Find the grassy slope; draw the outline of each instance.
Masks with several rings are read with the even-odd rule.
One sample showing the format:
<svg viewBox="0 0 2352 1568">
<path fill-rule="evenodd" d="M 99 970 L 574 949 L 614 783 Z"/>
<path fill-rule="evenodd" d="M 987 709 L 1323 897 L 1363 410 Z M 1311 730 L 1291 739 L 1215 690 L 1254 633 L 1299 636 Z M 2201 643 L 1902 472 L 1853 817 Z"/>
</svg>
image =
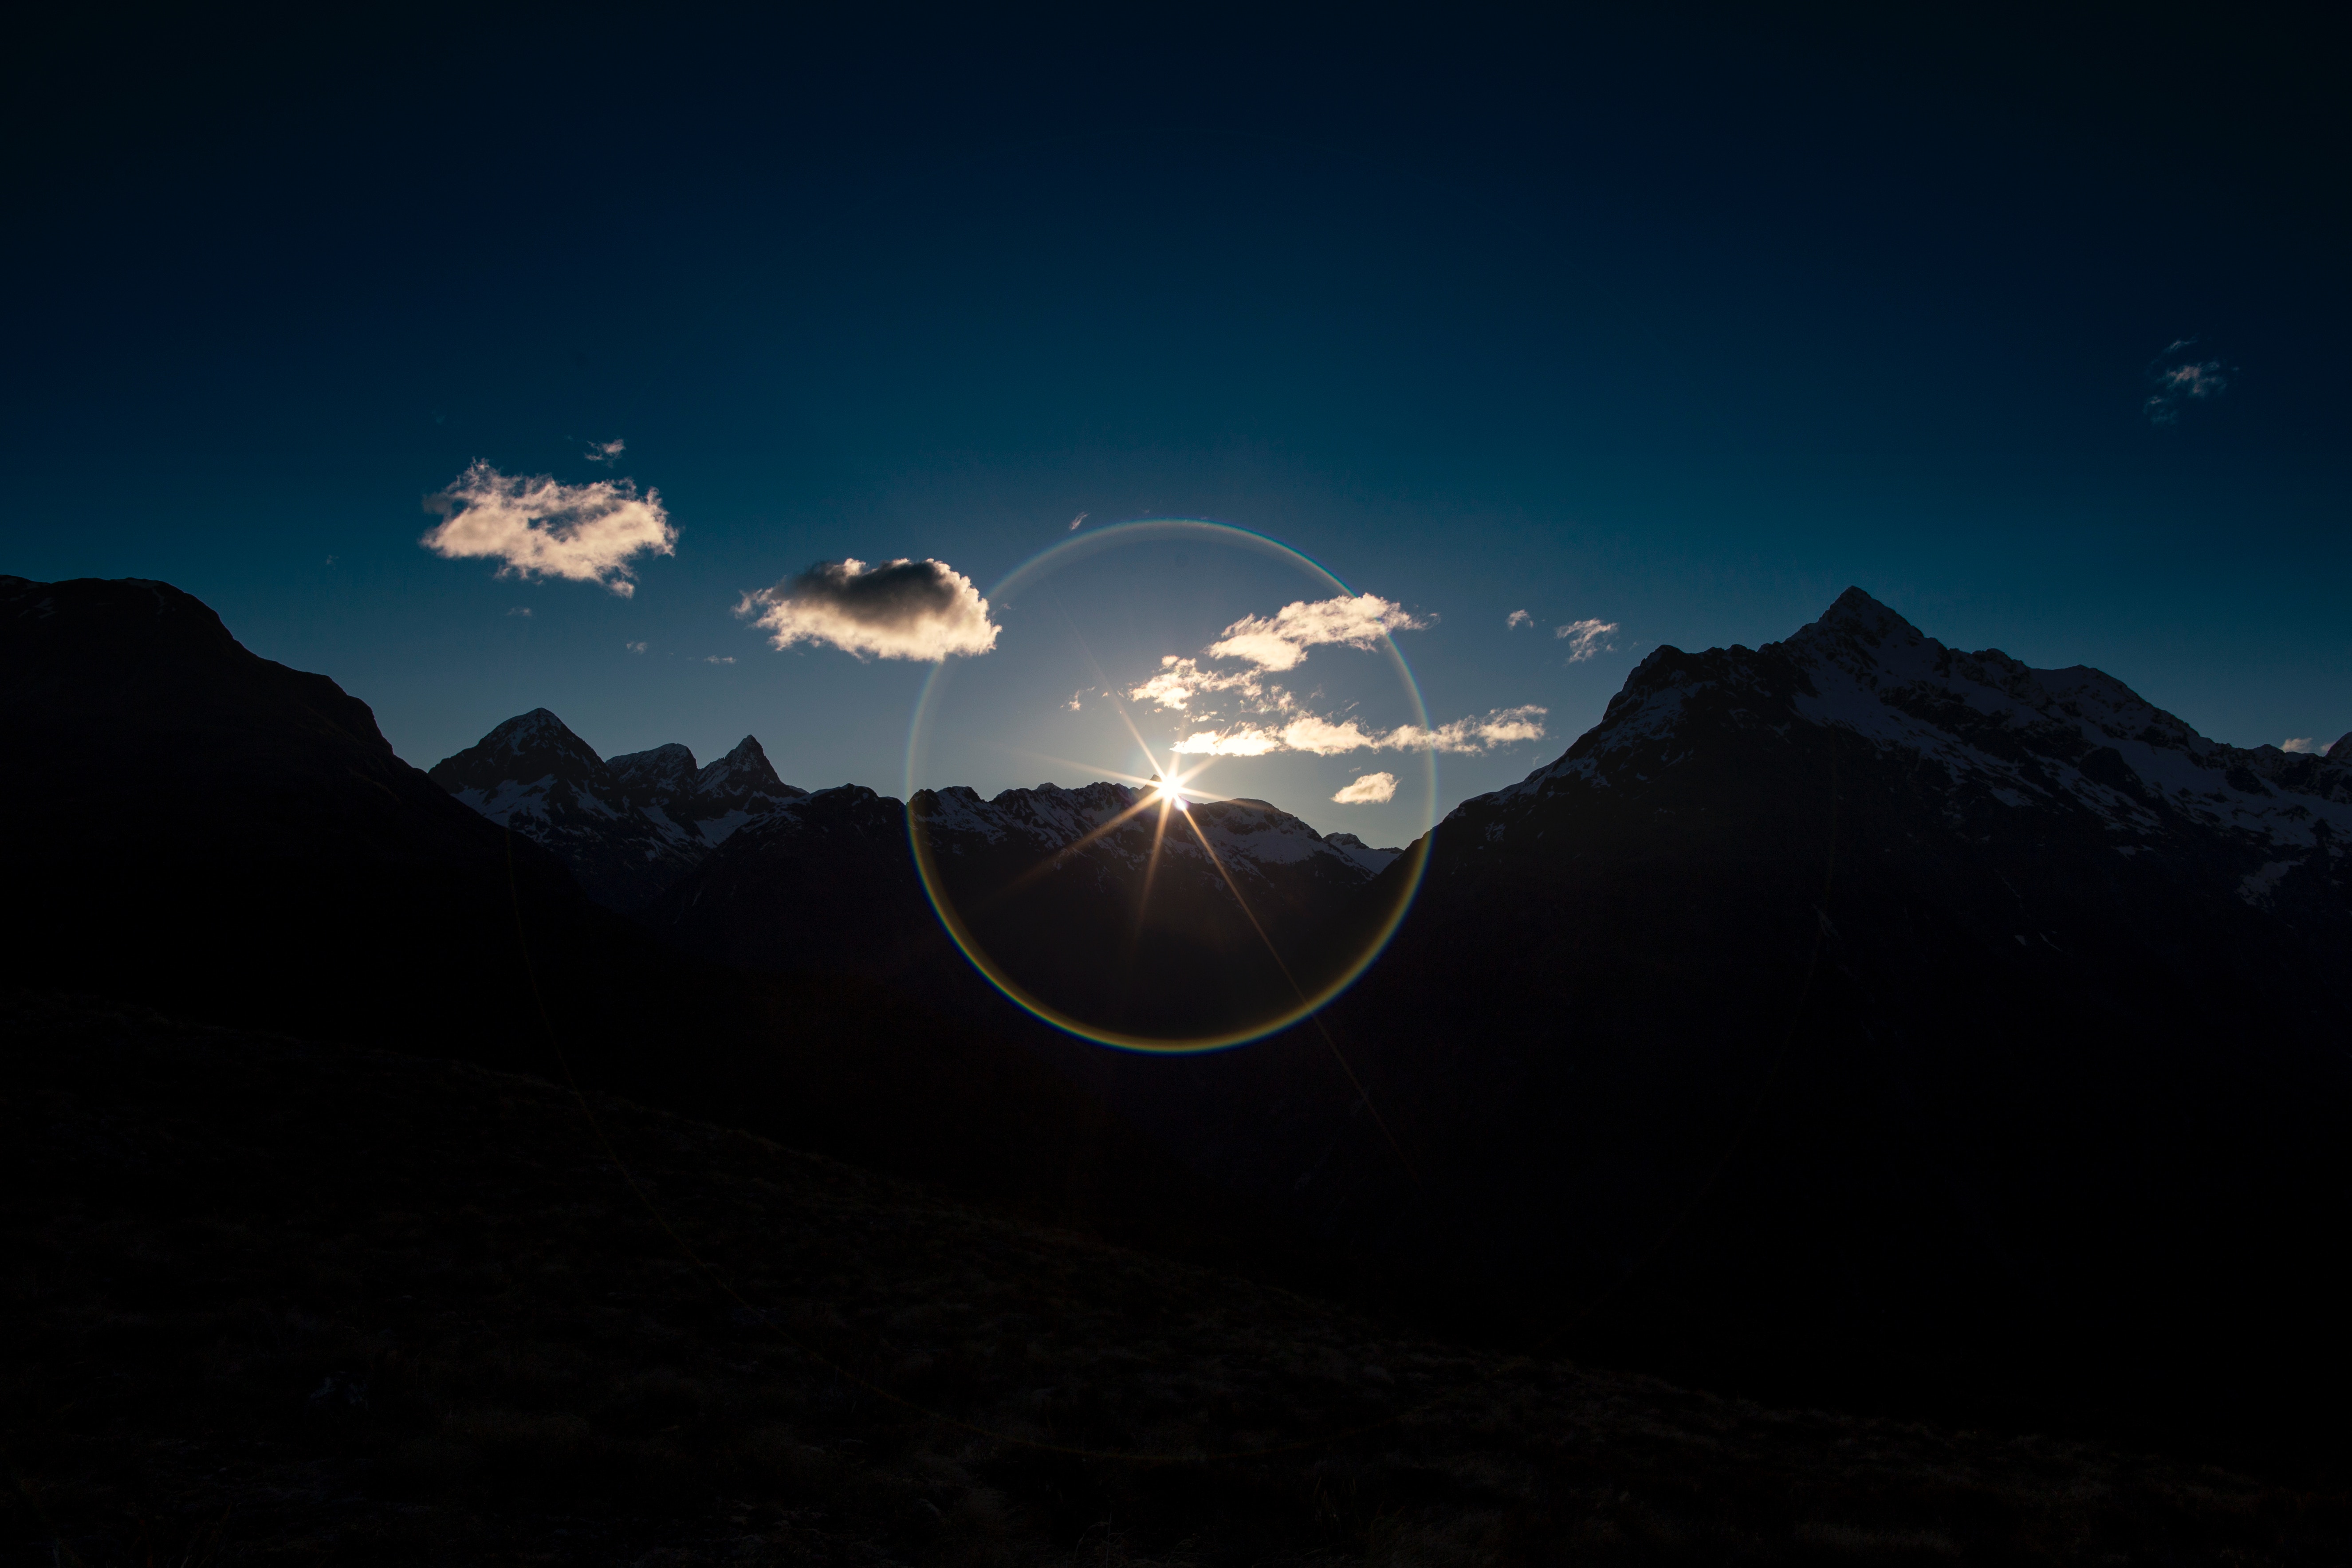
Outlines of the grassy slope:
<svg viewBox="0 0 2352 1568">
<path fill-rule="evenodd" d="M 1766 1410 L 1632 1378 L 1417 1342 L 1302 1298 L 971 1210 L 744 1135 L 598 1098 L 593 1124 L 568 1090 L 459 1065 L 176 1025 L 137 1012 L 18 996 L 0 1001 L 8 1173 L 0 1457 L 11 1472 L 0 1549 L 28 1562 L 1191 1563 L 1595 1561 L 2329 1562 L 2352 1530 L 2347 1500 L 2090 1447 Z"/>
</svg>

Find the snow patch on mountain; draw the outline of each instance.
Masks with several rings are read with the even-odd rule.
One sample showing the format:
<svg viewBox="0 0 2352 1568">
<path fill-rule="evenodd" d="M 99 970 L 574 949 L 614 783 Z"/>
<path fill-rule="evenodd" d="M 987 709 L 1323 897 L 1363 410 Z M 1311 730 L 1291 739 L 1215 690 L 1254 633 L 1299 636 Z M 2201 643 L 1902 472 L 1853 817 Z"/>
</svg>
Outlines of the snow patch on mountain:
<svg viewBox="0 0 2352 1568">
<path fill-rule="evenodd" d="M 1957 825 L 1971 797 L 2011 809 L 2086 812 L 2125 848 L 2159 849 L 2183 828 L 2212 833 L 2267 858 L 2242 889 L 2248 900 L 2263 900 L 2288 869 L 2315 855 L 2339 857 L 2352 838 L 2352 746 L 2318 753 L 2236 748 L 2203 736 L 2111 676 L 2088 667 L 2038 670 L 1995 649 L 1969 653 L 1948 648 L 1857 588 L 1850 588 L 1820 617 L 1780 643 L 1692 654 L 1663 646 L 1641 661 L 1598 724 L 1559 758 L 1512 787 L 1465 804 L 1455 812 L 1502 810 L 1570 785 L 1623 789 L 1691 756 L 1690 704 L 1705 699 L 1711 721 L 1787 734 L 1791 724 L 1834 727 L 1933 766 L 1942 780 L 1948 820 Z"/>
</svg>

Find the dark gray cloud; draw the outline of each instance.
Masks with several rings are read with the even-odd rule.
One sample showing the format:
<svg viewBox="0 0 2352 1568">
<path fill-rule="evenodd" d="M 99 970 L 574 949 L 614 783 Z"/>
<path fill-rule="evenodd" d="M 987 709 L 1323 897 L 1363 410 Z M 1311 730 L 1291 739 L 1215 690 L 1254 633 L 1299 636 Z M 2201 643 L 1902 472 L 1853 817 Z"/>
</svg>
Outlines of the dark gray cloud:
<svg viewBox="0 0 2352 1568">
<path fill-rule="evenodd" d="M 978 655 L 991 651 L 1001 628 L 989 621 L 990 607 L 970 579 L 940 561 L 899 559 L 871 567 L 855 558 L 820 563 L 773 586 L 745 595 L 736 610 L 767 630 L 777 649 L 804 641 L 831 644 L 860 657 L 939 661 L 953 655 Z"/>
</svg>

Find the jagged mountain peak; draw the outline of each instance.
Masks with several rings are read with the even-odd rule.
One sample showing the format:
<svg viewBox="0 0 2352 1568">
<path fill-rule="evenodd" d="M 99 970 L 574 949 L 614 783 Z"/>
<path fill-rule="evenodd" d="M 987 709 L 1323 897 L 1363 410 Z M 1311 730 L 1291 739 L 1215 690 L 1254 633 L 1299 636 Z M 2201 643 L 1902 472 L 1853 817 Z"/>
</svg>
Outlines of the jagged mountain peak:
<svg viewBox="0 0 2352 1568">
<path fill-rule="evenodd" d="M 1917 627 L 1859 586 L 1848 586 L 1815 621 L 1800 629 L 1787 640 L 1792 645 L 1818 644 L 1841 639 L 1859 639 L 1874 645 L 1886 639 L 1913 644 L 1927 640 Z"/>
<path fill-rule="evenodd" d="M 1846 590 L 1823 616 L 1782 642 L 1690 653 L 1663 646 L 1640 663 L 1593 730 L 1519 784 L 1456 809 L 1478 814 L 1578 787 L 1633 790 L 1735 747 L 1777 746 L 1804 725 L 1849 731 L 1890 755 L 1916 758 L 1917 785 L 1942 797 L 1948 825 L 1978 819 L 1982 812 L 2047 811 L 2081 818 L 2126 857 L 2218 833 L 2246 876 L 2244 897 L 2261 902 L 2290 868 L 2334 862 L 2352 836 L 2352 770 L 2326 758 L 2265 746 L 2247 751 L 2209 739 L 2105 672 L 2085 666 L 2038 670 L 1994 648 L 1969 654 L 1946 647 L 1857 588 Z M 1486 830 L 1500 837 L 1509 826 L 1497 819 Z"/>
<path fill-rule="evenodd" d="M 458 756 L 481 753 L 487 756 L 560 758 L 595 776 L 605 773 L 604 761 L 552 711 L 541 707 L 507 720 L 491 730 L 475 747 Z M 440 765 L 446 767 L 453 758 Z"/>
<path fill-rule="evenodd" d="M 721 758 L 701 769 L 696 776 L 695 792 L 702 795 L 716 795 L 733 793 L 756 792 L 792 797 L 804 792 L 782 783 L 756 737 L 748 735 Z"/>
</svg>

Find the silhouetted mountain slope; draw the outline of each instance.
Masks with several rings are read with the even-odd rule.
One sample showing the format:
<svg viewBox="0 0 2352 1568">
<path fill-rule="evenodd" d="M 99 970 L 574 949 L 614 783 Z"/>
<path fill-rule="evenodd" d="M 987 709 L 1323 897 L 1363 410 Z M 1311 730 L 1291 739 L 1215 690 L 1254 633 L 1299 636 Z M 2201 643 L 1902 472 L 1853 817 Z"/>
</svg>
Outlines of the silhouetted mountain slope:
<svg viewBox="0 0 2352 1568">
<path fill-rule="evenodd" d="M 1315 984 L 1311 954 L 1396 853 L 1324 838 L 1298 819 L 1261 800 L 1202 801 L 1164 816 L 1145 792 L 1102 782 L 1070 790 L 1048 784 L 982 799 L 968 788 L 918 792 L 911 805 L 913 829 L 926 835 L 943 889 L 982 946 L 1024 987 L 1093 1024 L 1168 1033 L 1214 1029 L 1277 1011 L 1295 995 L 1291 979 L 1268 963 L 1261 926 Z M 934 917 L 911 851 L 908 808 L 857 785 L 794 799 L 748 826 L 646 910 L 647 921 L 689 951 L 746 967 L 779 973 L 845 970 L 976 1005 L 977 986 Z"/>
<path fill-rule="evenodd" d="M 465 805 L 547 848 L 570 868 L 593 897 L 613 908 L 630 909 L 647 903 L 740 826 L 807 793 L 780 781 L 755 738 L 748 736 L 720 761 L 698 769 L 689 749 L 675 743 L 604 761 L 551 711 L 541 708 L 501 723 L 478 743 L 437 763 L 427 775 Z"/>
<path fill-rule="evenodd" d="M 208 607 L 166 584 L 136 581 L 42 584 L 0 578 L 0 812 L 19 827 L 0 848 L 22 919 L 0 954 L 0 975 L 18 983 L 141 1000 L 186 1016 L 550 1071 L 559 1047 L 587 1083 L 708 1115 L 1069 1221 L 1204 1247 L 1201 1211 L 1168 1159 L 984 1018 L 949 1016 L 899 991 L 836 969 L 761 981 L 682 953 L 586 899 L 551 855 L 470 809 L 390 751 L 367 708 L 326 679 L 259 658 L 237 644 Z M 714 769 L 763 770 L 754 747 Z M 562 747 L 565 733 L 551 722 L 533 744 Z"/>
<path fill-rule="evenodd" d="M 8 1287 L 0 1301 L 12 1374 L 0 1384 L 5 1553 L 27 1563 L 773 1563 L 1299 1564 L 1360 1563 L 2334 1563 L 2351 1523 L 2341 1477 L 2283 1486 L 2094 1447 L 1776 1410 L 1559 1362 L 1469 1352 L 1241 1280 L 1007 1220 L 733 1131 L 467 1066 L 168 1024 L 133 1012 L 0 997 L 0 1173 Z"/>
<path fill-rule="evenodd" d="M 1129 1096 L 1234 1187 L 1282 1205 L 1437 1304 L 1707 1376 L 1787 1377 L 1874 1397 L 2050 1400 L 2255 1436 L 2284 1411 L 2327 1421 L 2343 1387 L 2332 1282 L 2352 1209 L 2341 977 L 2352 972 L 2344 763 L 2218 747 L 2093 670 L 2033 671 L 1995 654 L 1950 653 L 1856 590 L 1786 644 L 1648 657 L 1595 729 L 1520 785 L 1464 804 L 1436 830 L 1421 900 L 1388 955 L 1326 1018 L 1404 1153 L 1391 1150 L 1315 1034 L 1209 1062 L 1127 1065 Z"/>
</svg>

